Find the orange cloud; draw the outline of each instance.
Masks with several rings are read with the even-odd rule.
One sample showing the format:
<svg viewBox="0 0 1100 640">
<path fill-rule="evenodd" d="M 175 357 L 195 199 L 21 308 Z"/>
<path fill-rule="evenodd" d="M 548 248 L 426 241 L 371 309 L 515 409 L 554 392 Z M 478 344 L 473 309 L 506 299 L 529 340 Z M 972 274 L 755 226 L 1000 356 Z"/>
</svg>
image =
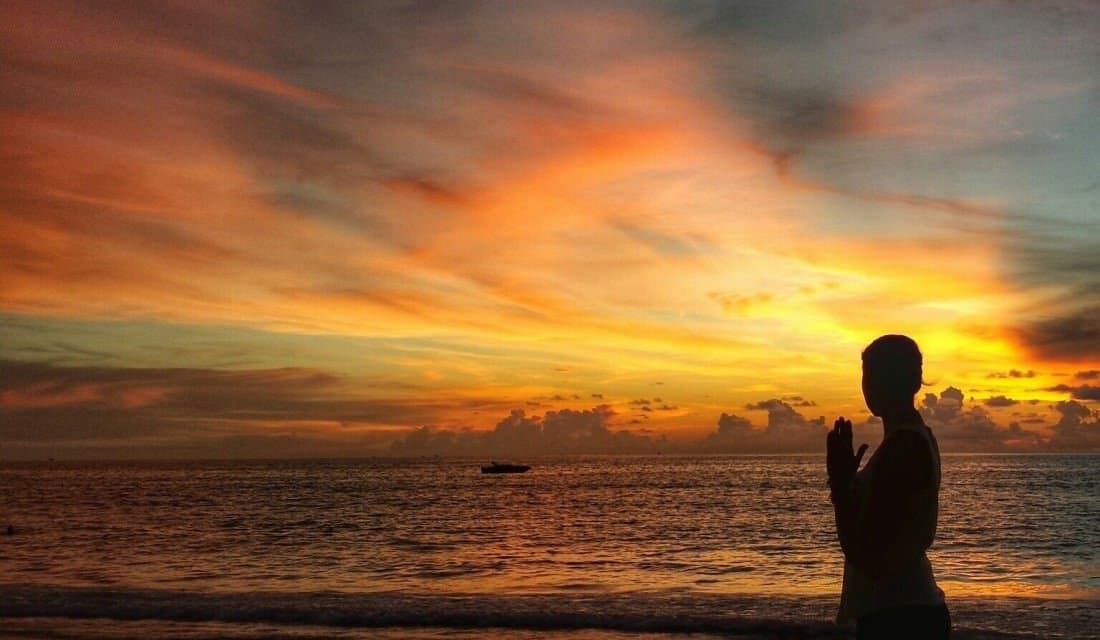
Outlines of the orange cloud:
<svg viewBox="0 0 1100 640">
<path fill-rule="evenodd" d="M 467 401 L 484 388 L 510 403 L 568 388 L 624 397 L 646 396 L 656 379 L 692 392 L 662 419 L 663 428 L 709 429 L 712 413 L 794 390 L 820 399 L 823 412 L 859 405 L 856 354 L 877 333 L 905 330 L 919 339 L 938 378 L 990 388 L 984 397 L 1012 394 L 1011 381 L 985 379 L 986 372 L 1023 367 L 1045 372 L 1082 351 L 1092 298 L 1050 319 L 1033 307 L 1031 333 L 1008 326 L 1014 312 L 1040 299 L 1014 276 L 1021 246 L 1032 240 L 1044 214 L 969 171 L 939 190 L 943 175 L 913 161 L 916 150 L 950 161 L 1007 135 L 996 123 L 1044 96 L 1075 96 L 1073 78 L 1054 78 L 1020 93 L 1012 68 L 974 63 L 960 74 L 935 61 L 879 59 L 866 73 L 837 76 L 795 47 L 778 57 L 758 42 L 701 37 L 691 25 L 650 10 L 484 6 L 453 20 L 381 8 L 360 22 L 351 10 L 345 24 L 300 25 L 273 6 L 72 7 L 26 2 L 0 26 L 0 84 L 9 100 L 0 112 L 0 313 L 39 317 L 256 329 L 275 345 L 283 334 L 345 336 L 401 345 L 402 355 L 378 359 L 371 373 L 395 388 L 410 381 Z M 174 386 L 12 391 L 6 402 L 48 409 L 96 401 L 141 408 L 160 406 Z M 463 424 L 465 403 L 424 414 L 450 425 Z M 343 361 L 376 361 L 366 346 Z M 459 38 L 471 24 L 491 38 Z M 772 76 L 775 61 L 802 65 Z"/>
</svg>

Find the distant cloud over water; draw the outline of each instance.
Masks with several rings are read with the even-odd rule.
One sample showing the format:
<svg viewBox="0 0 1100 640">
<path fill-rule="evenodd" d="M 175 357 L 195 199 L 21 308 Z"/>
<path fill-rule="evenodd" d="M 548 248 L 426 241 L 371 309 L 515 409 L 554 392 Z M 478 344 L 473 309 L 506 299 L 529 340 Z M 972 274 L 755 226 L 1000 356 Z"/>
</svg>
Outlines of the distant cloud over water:
<svg viewBox="0 0 1100 640">
<path fill-rule="evenodd" d="M 416 455 L 522 456 L 612 453 L 796 453 L 820 451 L 828 425 L 825 416 L 807 417 L 786 400 L 772 398 L 747 404 L 749 414 L 765 412 L 765 422 L 722 411 L 713 430 L 675 437 L 638 426 L 629 413 L 639 407 L 634 401 L 577 408 L 549 409 L 531 415 L 501 399 L 415 395 L 381 398 L 362 394 L 348 378 L 320 370 L 297 368 L 235 370 L 68 367 L 5 360 L 0 363 L 0 437 L 7 457 L 223 457 Z M 1000 427 L 980 404 L 967 404 L 960 389 L 950 387 L 937 394 L 927 393 L 920 410 L 947 451 L 1058 450 L 1093 450 L 1100 446 L 1100 413 L 1074 399 L 1050 405 L 1050 420 L 1033 413 Z M 431 425 L 456 414 L 467 424 L 483 412 L 495 422 L 490 430 L 463 426 L 402 426 L 412 424 Z M 881 436 L 881 425 L 871 421 L 856 422 L 856 438 L 873 445 Z M 679 409 L 651 397 L 655 416 Z M 994 397 L 983 403 L 1000 409 L 1018 404 Z M 1046 429 L 1023 428 L 1037 423 Z"/>
</svg>

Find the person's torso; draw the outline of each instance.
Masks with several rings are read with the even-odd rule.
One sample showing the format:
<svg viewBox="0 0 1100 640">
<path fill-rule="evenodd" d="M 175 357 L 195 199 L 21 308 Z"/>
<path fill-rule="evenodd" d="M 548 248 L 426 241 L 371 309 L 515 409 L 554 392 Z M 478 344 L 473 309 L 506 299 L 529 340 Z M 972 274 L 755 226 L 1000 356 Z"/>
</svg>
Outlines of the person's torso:
<svg viewBox="0 0 1100 640">
<path fill-rule="evenodd" d="M 904 569 L 890 580 L 873 580 L 850 563 L 845 561 L 842 594 L 838 622 L 845 623 L 877 610 L 904 605 L 935 605 L 944 603 L 944 595 L 936 583 L 931 565 L 923 549 L 908 562 L 904 563 Z M 908 506 L 915 522 L 930 523 L 934 530 L 938 515 L 938 499 L 940 484 L 940 457 L 937 442 L 929 429 L 922 423 L 898 426 L 893 433 L 904 430 L 919 434 L 928 446 L 931 454 L 932 472 L 930 480 L 914 495 Z M 867 506 L 867 488 L 874 480 L 876 474 L 885 472 L 880 467 L 881 460 L 877 452 L 857 474 L 854 483 L 857 512 L 861 518 Z"/>
</svg>

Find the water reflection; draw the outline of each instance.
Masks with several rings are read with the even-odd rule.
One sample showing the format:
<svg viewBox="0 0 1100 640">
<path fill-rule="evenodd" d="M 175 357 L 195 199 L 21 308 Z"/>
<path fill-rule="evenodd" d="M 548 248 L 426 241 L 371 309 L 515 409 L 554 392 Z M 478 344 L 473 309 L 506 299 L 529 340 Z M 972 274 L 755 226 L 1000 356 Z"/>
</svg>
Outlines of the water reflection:
<svg viewBox="0 0 1100 640">
<path fill-rule="evenodd" d="M 373 592 L 394 590 L 466 593 L 621 592 L 682 591 L 696 593 L 814 596 L 837 594 L 841 574 L 820 456 L 674 457 L 547 459 L 523 476 L 486 477 L 479 473 L 478 461 L 451 460 L 271 463 L 8 466 L 0 474 L 9 498 L 5 515 L 18 526 L 19 534 L 5 539 L 1 561 L 7 581 L 31 584 L 150 586 L 186 589 Z M 1099 522 L 1100 456 L 945 456 L 939 535 L 930 556 L 948 596 L 986 595 L 1100 597 Z"/>
</svg>

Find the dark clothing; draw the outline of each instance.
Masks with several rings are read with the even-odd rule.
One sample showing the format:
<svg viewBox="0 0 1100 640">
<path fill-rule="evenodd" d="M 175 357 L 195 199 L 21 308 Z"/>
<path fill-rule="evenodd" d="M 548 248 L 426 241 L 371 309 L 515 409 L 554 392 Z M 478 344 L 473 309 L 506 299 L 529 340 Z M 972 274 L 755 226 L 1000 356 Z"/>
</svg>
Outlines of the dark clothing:
<svg viewBox="0 0 1100 640">
<path fill-rule="evenodd" d="M 951 622 L 947 605 L 910 605 L 880 609 L 857 619 L 857 640 L 876 640 L 880 639 L 901 640 L 947 640 L 950 636 Z"/>
<path fill-rule="evenodd" d="M 940 486 L 940 463 L 937 444 L 931 432 L 917 416 L 914 421 L 894 425 L 870 460 L 855 476 L 847 492 L 836 492 L 833 497 L 838 535 L 846 558 L 838 623 L 847 625 L 873 613 L 908 606 L 934 607 L 944 603 L 944 594 L 937 584 L 926 551 L 933 543 L 938 515 L 938 493 Z"/>
</svg>

